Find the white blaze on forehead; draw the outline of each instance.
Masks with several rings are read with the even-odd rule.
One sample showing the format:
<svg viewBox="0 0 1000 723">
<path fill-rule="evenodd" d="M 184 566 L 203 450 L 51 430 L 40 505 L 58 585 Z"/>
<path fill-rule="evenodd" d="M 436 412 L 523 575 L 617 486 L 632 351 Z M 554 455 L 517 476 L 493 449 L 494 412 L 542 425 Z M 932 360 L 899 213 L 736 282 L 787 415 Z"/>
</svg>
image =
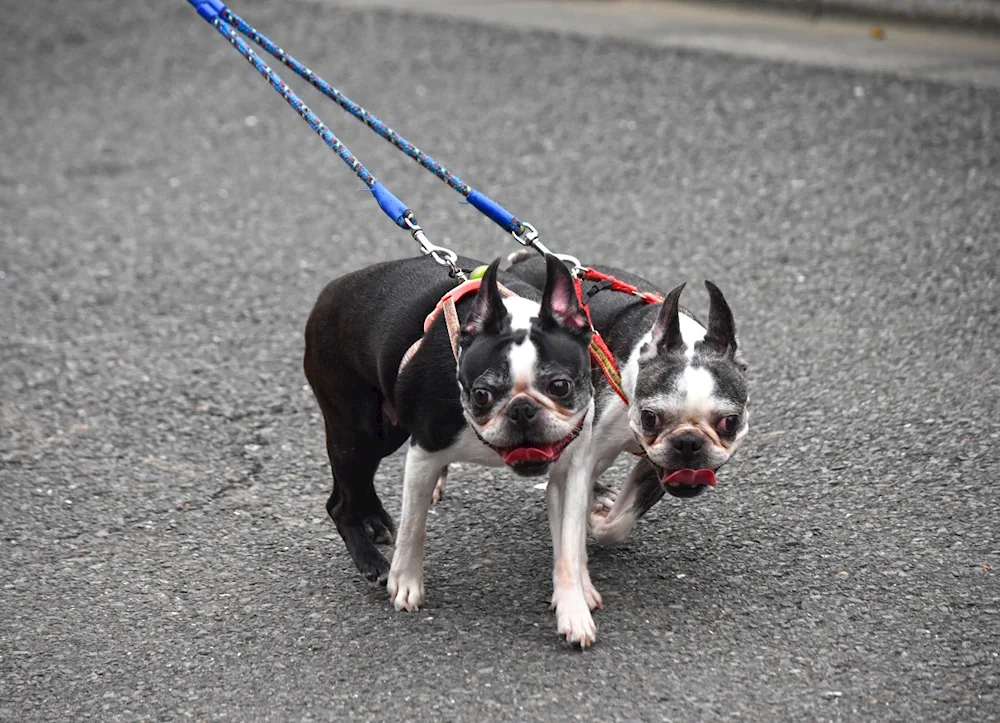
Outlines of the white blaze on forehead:
<svg viewBox="0 0 1000 723">
<path fill-rule="evenodd" d="M 624 389 L 628 398 L 634 399 L 637 379 L 639 362 L 642 352 L 652 341 L 652 331 L 645 334 L 633 350 L 625 364 L 620 370 Z M 682 312 L 679 316 L 680 326 L 682 338 L 685 344 L 685 355 L 688 360 L 694 359 L 694 346 L 696 342 L 703 340 L 707 332 L 706 328 L 687 314 Z"/>
<path fill-rule="evenodd" d="M 694 367 L 688 366 L 678 381 L 677 394 L 685 411 L 700 418 L 708 417 L 712 413 L 717 401 L 713 399 L 714 385 L 714 379 L 709 371 L 702 367 Z"/>
<path fill-rule="evenodd" d="M 526 334 L 523 340 L 512 345 L 509 352 L 510 373 L 515 386 L 523 385 L 528 388 L 532 387 L 535 367 L 537 360 L 537 351 L 530 339 L 530 334 Z M 511 318 L 511 328 L 515 330 L 530 330 L 530 320 L 539 315 L 539 303 L 519 297 L 508 297 L 504 299 L 504 304 Z"/>
<path fill-rule="evenodd" d="M 517 296 L 510 296 L 503 299 L 504 305 L 511 318 L 511 329 L 529 329 L 531 318 L 539 316 L 540 306 L 537 302 Z"/>
<path fill-rule="evenodd" d="M 694 354 L 694 346 L 696 342 L 703 340 L 707 332 L 706 328 L 685 313 L 680 313 L 679 316 L 681 335 L 685 345 L 685 355 L 689 360 L 693 358 Z"/>
</svg>

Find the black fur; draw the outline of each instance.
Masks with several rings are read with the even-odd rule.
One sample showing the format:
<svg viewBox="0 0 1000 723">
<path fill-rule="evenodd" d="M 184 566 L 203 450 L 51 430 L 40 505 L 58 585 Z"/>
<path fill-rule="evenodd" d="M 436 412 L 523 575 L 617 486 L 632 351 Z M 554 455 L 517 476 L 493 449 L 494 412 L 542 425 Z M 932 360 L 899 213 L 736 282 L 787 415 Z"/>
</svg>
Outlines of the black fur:
<svg viewBox="0 0 1000 723">
<path fill-rule="evenodd" d="M 408 438 L 430 452 L 450 447 L 467 424 L 456 374 L 456 365 L 443 313 L 438 316 L 425 336 L 422 330 L 425 318 L 455 283 L 431 258 L 420 257 L 377 264 L 335 279 L 322 291 L 308 319 L 305 334 L 304 369 L 325 419 L 327 448 L 334 482 L 327 508 L 357 567 L 368 580 L 385 579 L 390 566 L 374 543 L 391 541 L 396 527 L 376 494 L 373 479 L 381 459 L 397 450 Z M 481 293 L 463 298 L 456 305 L 462 329 L 463 379 L 469 384 L 502 359 L 513 336 L 524 332 L 511 330 L 493 279 L 520 296 L 541 302 L 540 289 L 504 273 L 497 274 L 495 263 L 484 278 Z M 590 330 L 581 338 L 572 330 L 554 329 L 540 336 L 552 350 L 539 352 L 542 359 L 553 364 L 570 363 L 584 380 L 589 366 L 585 351 Z M 400 361 L 412 344 L 423 336 L 420 349 L 399 375 Z M 460 266 L 470 268 L 480 264 L 472 259 L 459 259 Z M 545 322 L 534 319 L 532 333 Z"/>
</svg>

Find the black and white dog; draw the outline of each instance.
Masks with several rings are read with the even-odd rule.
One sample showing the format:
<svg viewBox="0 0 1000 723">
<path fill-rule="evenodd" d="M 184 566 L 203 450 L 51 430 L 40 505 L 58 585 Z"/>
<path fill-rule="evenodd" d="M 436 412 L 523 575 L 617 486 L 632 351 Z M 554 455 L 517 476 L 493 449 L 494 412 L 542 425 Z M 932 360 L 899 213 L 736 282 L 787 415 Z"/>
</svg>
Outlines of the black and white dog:
<svg viewBox="0 0 1000 723">
<path fill-rule="evenodd" d="M 649 304 L 629 294 L 603 290 L 592 297 L 589 306 L 594 328 L 603 338 L 619 364 L 627 405 L 613 390 L 600 370 L 594 369 L 595 410 L 589 472 L 598 499 L 590 518 L 591 531 L 599 542 L 611 544 L 625 540 L 637 520 L 668 492 L 676 497 L 693 497 L 716 484 L 715 472 L 731 458 L 749 430 L 747 367 L 739 349 L 733 315 L 721 291 L 711 281 L 704 282 L 711 300 L 707 327 L 678 305 L 683 283 L 665 295 L 647 280 L 618 268 L 594 267 L 598 271 L 644 290 L 662 294 L 663 304 Z M 641 456 L 617 496 L 596 482 L 623 450 Z M 509 272 L 535 285 L 544 282 L 544 267 L 530 250 L 512 254 Z M 595 283 L 583 282 L 585 295 Z"/>
<path fill-rule="evenodd" d="M 494 466 L 505 464 L 521 476 L 549 473 L 548 511 L 554 551 L 553 595 L 558 631 L 570 641 L 587 647 L 597 635 L 590 611 L 601 604 L 587 569 L 586 539 L 590 491 L 587 464 L 594 406 L 588 353 L 591 331 L 566 266 L 551 256 L 543 266 L 539 288 L 500 273 L 506 299 L 498 286 L 499 259 L 488 268 L 475 295 L 458 298 L 450 309 L 431 317 L 454 284 L 431 259 L 424 257 L 377 264 L 333 280 L 320 294 L 306 326 L 304 370 L 324 416 L 327 448 L 334 480 L 327 508 L 358 569 L 369 580 L 385 580 L 396 610 L 416 611 L 424 602 L 423 567 L 426 519 L 436 482 L 450 463 L 462 461 Z M 402 513 L 398 534 L 374 489 L 374 476 L 381 460 L 410 439 L 404 470 Z M 375 546 L 392 542 L 397 537 L 391 567 Z M 463 266 L 477 263 L 463 258 Z"/>
</svg>

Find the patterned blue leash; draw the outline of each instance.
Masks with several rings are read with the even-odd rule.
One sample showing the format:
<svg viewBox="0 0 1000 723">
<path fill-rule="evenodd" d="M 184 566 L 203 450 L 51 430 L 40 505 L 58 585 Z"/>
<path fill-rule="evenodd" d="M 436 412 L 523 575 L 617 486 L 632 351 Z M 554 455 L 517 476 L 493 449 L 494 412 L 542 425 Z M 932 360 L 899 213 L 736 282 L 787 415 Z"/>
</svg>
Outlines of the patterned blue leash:
<svg viewBox="0 0 1000 723">
<path fill-rule="evenodd" d="M 281 79 L 242 39 L 222 16 L 223 11 L 228 12 L 220 0 L 189 0 L 201 16 L 216 28 L 256 69 L 285 100 L 342 159 L 370 189 L 381 209 L 400 227 L 409 230 L 424 254 L 432 256 L 438 264 L 448 267 L 452 276 L 466 280 L 465 273 L 457 266 L 457 254 L 451 250 L 431 243 L 417 222 L 412 211 L 380 182 L 371 173 Z"/>
<path fill-rule="evenodd" d="M 543 255 L 550 252 L 539 239 L 539 235 L 534 226 L 520 220 L 502 206 L 464 182 L 457 176 L 397 133 L 368 111 L 344 95 L 234 13 L 219 0 L 189 0 L 207 20 L 217 27 L 232 43 L 234 37 L 242 43 L 238 36 L 222 31 L 218 23 L 230 23 L 261 47 L 383 138 L 394 145 L 465 197 L 470 204 L 507 231 L 521 244 L 535 250 Z M 573 269 L 582 269 L 577 258 L 568 255 L 555 254 L 572 265 Z M 250 56 L 237 44 L 238 49 L 250 60 Z"/>
</svg>

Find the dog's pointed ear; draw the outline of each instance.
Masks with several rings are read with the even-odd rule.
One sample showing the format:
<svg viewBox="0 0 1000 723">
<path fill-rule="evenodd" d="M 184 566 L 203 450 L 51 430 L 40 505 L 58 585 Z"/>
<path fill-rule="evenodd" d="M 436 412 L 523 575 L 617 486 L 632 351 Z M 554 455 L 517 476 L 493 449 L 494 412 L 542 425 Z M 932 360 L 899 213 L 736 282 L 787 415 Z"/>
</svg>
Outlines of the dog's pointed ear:
<svg viewBox="0 0 1000 723">
<path fill-rule="evenodd" d="M 661 306 L 659 315 L 653 327 L 651 343 L 657 354 L 664 354 L 684 349 L 684 342 L 681 333 L 679 315 L 679 298 L 686 284 L 682 283 L 667 294 Z"/>
<path fill-rule="evenodd" d="M 723 356 L 728 356 L 740 363 L 740 359 L 734 319 L 731 310 L 720 289 L 710 281 L 706 280 L 705 285 L 710 297 L 710 307 L 707 333 L 701 343 L 703 347 Z"/>
<path fill-rule="evenodd" d="M 543 329 L 559 327 L 575 332 L 590 332 L 590 325 L 587 314 L 577 295 L 573 277 L 565 263 L 552 254 L 546 254 L 546 281 L 542 296 L 539 318 Z"/>
<path fill-rule="evenodd" d="M 500 332 L 503 323 L 507 315 L 507 311 L 497 285 L 497 275 L 500 262 L 500 257 L 492 262 L 483 275 L 480 285 L 473 303 L 472 311 L 461 331 L 462 336 L 466 337 L 484 332 L 496 334 Z"/>
</svg>

